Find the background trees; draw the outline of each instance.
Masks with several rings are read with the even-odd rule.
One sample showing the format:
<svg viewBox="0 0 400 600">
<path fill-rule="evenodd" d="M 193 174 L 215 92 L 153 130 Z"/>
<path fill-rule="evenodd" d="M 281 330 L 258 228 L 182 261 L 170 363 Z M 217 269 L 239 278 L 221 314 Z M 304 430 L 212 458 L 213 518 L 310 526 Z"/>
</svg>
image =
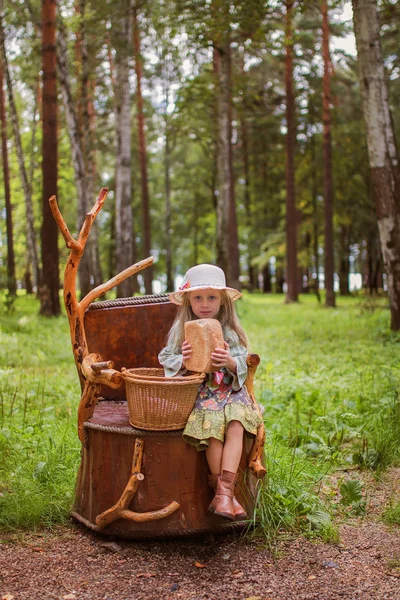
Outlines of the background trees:
<svg viewBox="0 0 400 600">
<path fill-rule="evenodd" d="M 358 73 L 358 57 L 337 49 L 340 39 L 352 34 L 350 3 L 338 0 L 278 3 L 274 1 L 202 0 L 169 0 L 153 2 L 122 0 L 115 3 L 69 0 L 59 6 L 57 28 L 58 88 L 51 93 L 58 109 L 58 199 L 71 231 L 77 230 L 103 184 L 111 191 L 81 271 L 80 285 L 83 292 L 97 284 L 103 273 L 111 275 L 151 252 L 156 258 L 154 273 L 125 284 L 119 295 L 172 289 L 174 274 L 182 274 L 194 262 L 218 262 L 226 269 L 230 283 L 252 290 L 286 292 L 288 300 L 295 300 L 299 292 L 319 291 L 327 277 L 330 305 L 335 292 L 348 295 L 351 273 L 362 273 L 364 287 L 372 291 L 391 285 L 391 276 L 381 259 L 382 218 L 377 219 L 374 206 L 377 189 L 374 171 L 370 171 Z M 19 286 L 28 287 L 30 278 L 37 289 L 40 274 L 64 261 L 65 252 L 59 240 L 60 258 L 39 239 L 39 230 L 47 236 L 52 223 L 46 221 L 46 195 L 52 195 L 40 173 L 57 155 L 54 149 L 46 159 L 41 146 L 51 140 L 43 131 L 48 79 L 38 86 L 43 70 L 41 63 L 41 2 L 12 1 L 0 10 L 4 40 L 2 55 L 7 88 L 4 124 L 10 176 L 10 204 L 1 193 L 0 285 L 7 287 L 7 256 L 15 255 L 15 278 Z M 388 106 L 392 113 L 393 139 L 400 129 L 399 100 L 400 94 L 398 36 L 400 17 L 396 2 L 380 0 L 374 10 L 384 25 L 378 34 L 382 44 L 381 66 L 387 70 Z M 332 197 L 331 230 L 324 225 L 324 209 Z M 5 225 L 12 206 L 13 232 Z M 393 316 L 392 327 L 399 328 L 400 324 Z M 7 178 L 3 168 L 1 190 Z M 397 302 L 390 291 L 391 306 Z M 50 286 L 57 288 L 55 275 Z"/>
</svg>

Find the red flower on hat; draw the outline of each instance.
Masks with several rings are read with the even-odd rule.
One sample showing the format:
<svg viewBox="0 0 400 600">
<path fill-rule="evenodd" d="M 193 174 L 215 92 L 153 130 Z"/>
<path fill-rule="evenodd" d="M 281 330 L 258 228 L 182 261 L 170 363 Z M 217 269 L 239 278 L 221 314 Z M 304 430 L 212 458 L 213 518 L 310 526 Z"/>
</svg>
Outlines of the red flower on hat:
<svg viewBox="0 0 400 600">
<path fill-rule="evenodd" d="M 188 281 L 183 284 L 183 285 L 179 287 L 178 291 L 182 291 L 190 287 L 190 282 Z"/>
</svg>

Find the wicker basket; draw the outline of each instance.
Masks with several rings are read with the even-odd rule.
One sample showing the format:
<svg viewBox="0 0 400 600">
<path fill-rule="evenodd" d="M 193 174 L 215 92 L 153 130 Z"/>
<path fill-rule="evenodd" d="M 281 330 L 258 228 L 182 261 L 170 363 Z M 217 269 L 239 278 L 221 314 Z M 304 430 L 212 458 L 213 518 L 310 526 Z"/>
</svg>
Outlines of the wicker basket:
<svg viewBox="0 0 400 600">
<path fill-rule="evenodd" d="M 128 369 L 122 368 L 121 372 L 125 382 L 130 424 L 135 428 L 158 431 L 183 429 L 196 401 L 199 386 L 204 379 L 204 374 L 195 374 L 186 376 L 164 377 L 164 369 L 148 368 L 142 368 Z"/>
</svg>

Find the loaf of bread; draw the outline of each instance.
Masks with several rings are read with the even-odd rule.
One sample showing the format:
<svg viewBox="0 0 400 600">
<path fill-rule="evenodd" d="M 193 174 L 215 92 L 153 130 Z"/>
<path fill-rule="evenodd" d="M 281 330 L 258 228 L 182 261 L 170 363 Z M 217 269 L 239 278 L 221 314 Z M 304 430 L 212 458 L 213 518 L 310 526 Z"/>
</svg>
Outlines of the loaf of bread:
<svg viewBox="0 0 400 600">
<path fill-rule="evenodd" d="M 186 361 L 186 369 L 190 371 L 202 373 L 218 372 L 219 368 L 212 365 L 211 354 L 216 348 L 224 348 L 224 342 L 221 324 L 217 319 L 209 318 L 187 321 L 184 326 L 185 328 L 185 339 L 192 345 L 192 355 L 190 359 Z"/>
</svg>

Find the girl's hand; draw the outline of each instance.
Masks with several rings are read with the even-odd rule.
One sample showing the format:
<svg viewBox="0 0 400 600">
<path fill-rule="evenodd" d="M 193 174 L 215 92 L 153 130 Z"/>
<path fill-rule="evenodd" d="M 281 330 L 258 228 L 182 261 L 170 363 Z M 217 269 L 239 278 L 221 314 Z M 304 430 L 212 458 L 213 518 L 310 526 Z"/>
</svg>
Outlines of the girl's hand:
<svg viewBox="0 0 400 600">
<path fill-rule="evenodd" d="M 224 342 L 224 349 L 216 348 L 211 354 L 212 365 L 219 368 L 226 367 L 230 371 L 236 374 L 236 369 L 237 367 L 236 362 L 233 358 L 230 353 L 228 342 Z"/>
<path fill-rule="evenodd" d="M 185 340 L 182 345 L 182 353 L 183 361 L 182 366 L 185 367 L 185 364 L 188 359 L 192 356 L 192 347 L 190 343 Z"/>
</svg>

